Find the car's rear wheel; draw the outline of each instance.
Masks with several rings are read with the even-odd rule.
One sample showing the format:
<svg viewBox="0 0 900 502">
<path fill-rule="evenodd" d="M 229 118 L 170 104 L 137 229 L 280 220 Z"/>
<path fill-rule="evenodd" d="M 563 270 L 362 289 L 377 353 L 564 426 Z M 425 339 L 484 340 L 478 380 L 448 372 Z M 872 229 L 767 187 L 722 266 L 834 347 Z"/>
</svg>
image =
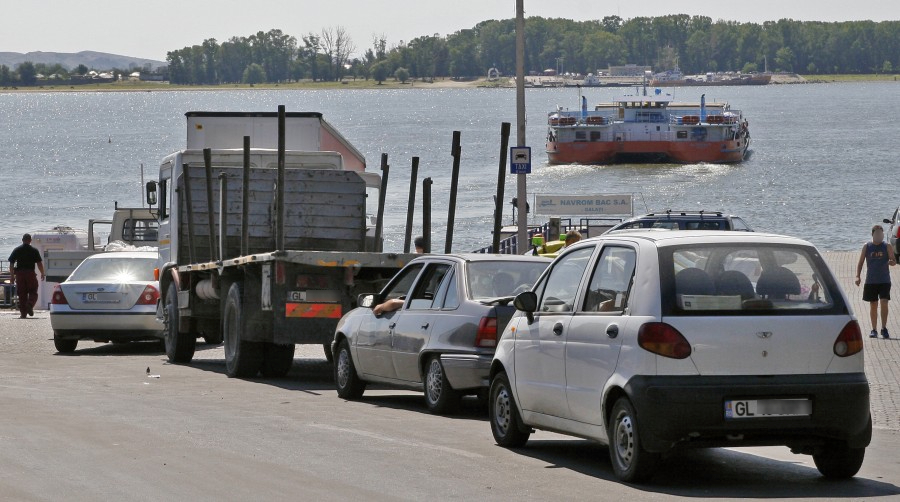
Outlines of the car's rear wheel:
<svg viewBox="0 0 900 502">
<path fill-rule="evenodd" d="M 250 378 L 254 377 L 258 374 L 264 358 L 264 344 L 242 340 L 243 319 L 242 296 L 242 288 L 240 283 L 233 283 L 229 289 L 224 309 L 223 322 L 224 347 L 226 367 L 226 373 L 229 377 Z"/>
<path fill-rule="evenodd" d="M 844 443 L 833 442 L 828 444 L 819 451 L 813 454 L 813 459 L 817 468 L 824 477 L 835 479 L 843 479 L 852 477 L 857 474 L 863 462 L 865 454 L 865 448 L 850 448 Z"/>
<path fill-rule="evenodd" d="M 268 343 L 265 349 L 264 359 L 261 366 L 260 371 L 263 376 L 273 378 L 283 377 L 288 374 L 292 366 L 295 352 L 295 344 L 289 344 L 287 345 Z"/>
<path fill-rule="evenodd" d="M 340 341 L 335 359 L 334 368 L 334 378 L 337 391 L 339 397 L 350 400 L 361 397 L 366 387 L 366 382 L 362 381 L 358 376 L 352 358 L 347 340 Z"/>
<path fill-rule="evenodd" d="M 427 407 L 430 412 L 436 414 L 452 413 L 458 409 L 461 397 L 458 392 L 453 389 L 447 379 L 442 365 L 439 356 L 434 356 L 429 359 L 426 367 L 424 393 Z"/>
<path fill-rule="evenodd" d="M 660 453 L 646 451 L 643 447 L 638 431 L 637 415 L 633 406 L 627 398 L 622 397 L 617 400 L 613 407 L 608 426 L 609 449 L 612 466 L 615 474 L 620 480 L 627 482 L 637 482 L 647 478 L 651 475 L 660 458 Z"/>
<path fill-rule="evenodd" d="M 65 333 L 54 329 L 54 345 L 59 353 L 70 353 L 74 352 L 77 346 L 78 340 L 73 338 L 64 338 Z"/>
<path fill-rule="evenodd" d="M 491 430 L 496 443 L 501 446 L 508 447 L 520 447 L 526 445 L 531 433 L 524 428 L 517 407 L 512 394 L 508 378 L 505 372 L 499 372 L 492 379 L 489 396 L 489 418 L 491 425 Z"/>
<path fill-rule="evenodd" d="M 174 282 L 169 285 L 164 305 L 165 337 L 165 348 L 168 360 L 173 363 L 189 363 L 194 355 L 195 349 L 196 339 L 194 335 L 190 333 L 179 333 L 179 312 L 177 295 L 178 291 L 177 287 Z"/>
</svg>

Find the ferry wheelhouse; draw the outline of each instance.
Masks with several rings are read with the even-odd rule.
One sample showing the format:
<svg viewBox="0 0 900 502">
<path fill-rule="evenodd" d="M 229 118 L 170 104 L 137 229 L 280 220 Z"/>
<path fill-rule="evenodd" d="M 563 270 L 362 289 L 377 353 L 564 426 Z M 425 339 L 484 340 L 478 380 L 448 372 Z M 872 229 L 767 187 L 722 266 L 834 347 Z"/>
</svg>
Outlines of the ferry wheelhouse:
<svg viewBox="0 0 900 502">
<path fill-rule="evenodd" d="M 592 110 L 587 110 L 586 99 L 582 96 L 582 109 L 573 111 L 558 109 L 548 115 L 548 133 L 546 150 L 550 164 L 598 164 L 642 162 L 709 163 L 739 163 L 748 156 L 750 141 L 748 125 L 740 110 L 732 109 L 727 102 L 707 103 L 703 94 L 699 103 L 676 103 L 671 92 L 657 89 L 647 89 L 636 95 L 627 95 L 608 103 L 601 103 Z"/>
</svg>

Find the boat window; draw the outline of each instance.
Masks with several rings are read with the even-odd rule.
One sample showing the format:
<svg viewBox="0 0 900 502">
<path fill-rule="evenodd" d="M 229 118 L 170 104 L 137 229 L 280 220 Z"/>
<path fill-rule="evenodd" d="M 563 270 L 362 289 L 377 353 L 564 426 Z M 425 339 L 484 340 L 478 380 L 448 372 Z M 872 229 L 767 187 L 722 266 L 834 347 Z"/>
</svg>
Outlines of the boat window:
<svg viewBox="0 0 900 502">
<path fill-rule="evenodd" d="M 576 131 L 575 135 L 576 141 L 585 141 L 586 139 L 586 135 L 585 131 Z"/>
<path fill-rule="evenodd" d="M 601 141 L 602 139 L 602 133 L 599 131 L 591 131 L 590 134 L 590 141 L 594 142 L 597 141 Z"/>
</svg>

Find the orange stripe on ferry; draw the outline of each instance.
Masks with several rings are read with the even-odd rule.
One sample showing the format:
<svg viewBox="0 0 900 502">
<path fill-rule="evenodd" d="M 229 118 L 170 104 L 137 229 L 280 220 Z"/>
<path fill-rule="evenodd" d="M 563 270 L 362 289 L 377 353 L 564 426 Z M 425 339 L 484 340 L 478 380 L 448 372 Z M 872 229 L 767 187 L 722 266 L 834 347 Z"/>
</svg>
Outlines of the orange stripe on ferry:
<svg viewBox="0 0 900 502">
<path fill-rule="evenodd" d="M 325 304 L 309 303 L 285 303 L 286 313 L 286 317 L 291 318 L 339 318 L 342 316 L 341 305 L 329 303 Z"/>
</svg>

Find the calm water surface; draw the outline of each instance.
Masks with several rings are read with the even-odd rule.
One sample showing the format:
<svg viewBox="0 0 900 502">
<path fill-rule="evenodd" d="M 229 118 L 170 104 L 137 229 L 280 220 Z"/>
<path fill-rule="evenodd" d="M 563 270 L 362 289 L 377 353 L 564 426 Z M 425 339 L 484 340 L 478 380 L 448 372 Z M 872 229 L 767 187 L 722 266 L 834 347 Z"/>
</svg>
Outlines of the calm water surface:
<svg viewBox="0 0 900 502">
<path fill-rule="evenodd" d="M 45 230 L 57 225 L 86 228 L 88 218 L 109 218 L 115 201 L 124 206 L 141 204 L 140 167 L 143 163 L 146 179 L 154 178 L 160 159 L 185 145 L 185 112 L 196 110 L 233 111 L 275 111 L 281 103 L 290 111 L 321 111 L 367 158 L 370 170 L 378 170 L 381 152 L 388 153 L 391 166 L 386 228 L 386 250 L 401 250 L 405 223 L 411 156 L 420 156 L 416 228 L 421 227 L 421 179 L 433 178 L 433 249 L 443 250 L 451 165 L 450 149 L 453 129 L 462 133 L 462 156 L 454 251 L 466 251 L 489 243 L 499 155 L 499 134 L 502 121 L 516 123 L 514 90 L 476 89 L 408 89 L 400 90 L 82 92 L 0 93 L 0 162 L 3 224 L 0 228 L 0 258 L 4 258 L 24 233 Z M 528 178 L 528 193 L 634 193 L 635 214 L 668 208 L 719 210 L 742 216 L 756 229 L 800 236 L 827 250 L 854 250 L 868 237 L 870 226 L 891 214 L 898 204 L 895 148 L 900 138 L 893 118 L 900 115 L 900 100 L 889 98 L 899 91 L 897 83 L 849 83 L 747 87 L 678 88 L 675 99 L 697 101 L 703 91 L 709 101 L 728 101 L 748 117 L 753 140 L 751 160 L 738 165 L 548 166 L 543 152 L 546 113 L 557 106 L 578 107 L 577 89 L 537 89 L 527 91 L 528 143 L 533 148 L 535 168 Z M 623 91 L 586 89 L 589 102 L 607 101 Z M 515 178 L 507 177 L 504 223 L 511 223 L 509 199 L 515 194 Z"/>
</svg>

